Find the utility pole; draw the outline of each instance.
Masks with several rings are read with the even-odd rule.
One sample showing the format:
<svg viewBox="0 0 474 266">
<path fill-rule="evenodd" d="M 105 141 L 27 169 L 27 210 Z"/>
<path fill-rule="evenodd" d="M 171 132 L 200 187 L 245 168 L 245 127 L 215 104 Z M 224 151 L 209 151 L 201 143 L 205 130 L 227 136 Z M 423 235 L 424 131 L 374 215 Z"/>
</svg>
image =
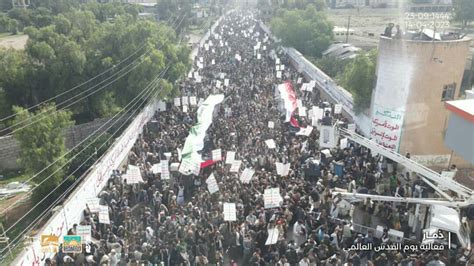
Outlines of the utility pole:
<svg viewBox="0 0 474 266">
<path fill-rule="evenodd" d="M 350 17 L 349 15 L 348 20 L 346 35 L 346 41 L 344 42 L 348 43 L 349 33 L 350 24 L 351 16 Z"/>
</svg>

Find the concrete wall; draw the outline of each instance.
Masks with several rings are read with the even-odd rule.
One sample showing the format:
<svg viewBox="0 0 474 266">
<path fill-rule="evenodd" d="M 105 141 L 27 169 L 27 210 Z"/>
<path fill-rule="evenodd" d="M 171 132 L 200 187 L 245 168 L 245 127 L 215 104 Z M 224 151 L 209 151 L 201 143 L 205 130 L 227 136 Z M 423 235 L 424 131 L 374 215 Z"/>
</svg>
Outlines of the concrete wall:
<svg viewBox="0 0 474 266">
<path fill-rule="evenodd" d="M 398 82 L 407 85 L 408 93 L 405 104 L 405 117 L 403 123 L 402 133 L 399 152 L 403 154 L 409 151 L 412 155 L 431 156 L 445 156 L 451 154 L 451 150 L 444 145 L 444 138 L 449 111 L 445 109 L 442 99 L 443 86 L 456 83 L 455 99 L 459 98 L 459 92 L 466 58 L 468 54 L 470 39 L 442 42 L 406 41 L 393 40 L 385 38 L 381 38 L 379 50 L 381 54 L 388 48 L 394 53 L 399 53 L 399 57 L 409 58 L 411 74 L 399 79 L 405 78 L 410 80 Z M 394 89 L 391 94 L 392 98 L 401 91 Z M 401 45 L 393 45 L 394 42 L 401 42 Z M 384 71 L 390 72 L 391 68 Z"/>
<path fill-rule="evenodd" d="M 20 148 L 15 138 L 11 136 L 4 137 L 0 137 L 0 172 L 3 170 L 7 170 L 18 169 L 19 167 L 17 163 L 20 151 Z M 82 124 L 73 126 L 67 129 L 64 134 L 66 141 L 66 147 L 69 149 L 75 146 L 83 140 L 89 136 L 110 118 L 103 118 L 101 119 L 97 119 L 92 122 Z M 101 133 L 114 122 L 111 122 L 98 131 Z M 121 121 L 120 121 L 112 127 L 112 130 L 116 130 L 114 129 L 121 124 Z M 126 119 L 127 115 L 122 120 L 122 121 Z"/>
<path fill-rule="evenodd" d="M 448 129 L 446 135 L 445 141 L 446 145 L 453 150 L 459 155 L 474 164 L 474 123 L 465 119 L 456 113 L 451 112 L 448 125 Z"/>
</svg>

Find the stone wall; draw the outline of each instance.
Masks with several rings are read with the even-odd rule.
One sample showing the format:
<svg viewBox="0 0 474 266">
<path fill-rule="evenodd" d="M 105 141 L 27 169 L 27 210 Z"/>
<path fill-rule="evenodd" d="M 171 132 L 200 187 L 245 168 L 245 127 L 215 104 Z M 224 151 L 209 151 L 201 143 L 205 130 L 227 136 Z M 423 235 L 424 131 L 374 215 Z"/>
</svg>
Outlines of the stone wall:
<svg viewBox="0 0 474 266">
<path fill-rule="evenodd" d="M 11 170 L 20 168 L 17 163 L 20 150 L 19 144 L 13 136 L 7 136 L 3 137 L 0 137 L 0 173 L 5 170 Z M 97 119 L 91 122 L 73 126 L 65 130 L 66 146 L 69 149 L 75 146 L 92 134 L 96 130 L 107 121 L 111 118 L 100 118 L 102 119 Z M 112 132 L 128 117 L 122 117 L 118 123 L 114 124 L 109 132 Z M 103 133 L 109 126 L 115 122 L 111 122 L 97 132 Z"/>
</svg>

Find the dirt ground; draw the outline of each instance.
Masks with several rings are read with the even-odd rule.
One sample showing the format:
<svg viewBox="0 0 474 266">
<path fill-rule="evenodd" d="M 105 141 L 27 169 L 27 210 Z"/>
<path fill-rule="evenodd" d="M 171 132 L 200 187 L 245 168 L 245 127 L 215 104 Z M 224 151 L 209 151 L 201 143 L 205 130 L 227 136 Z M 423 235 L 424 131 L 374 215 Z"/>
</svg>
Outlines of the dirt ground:
<svg viewBox="0 0 474 266">
<path fill-rule="evenodd" d="M 1 37 L 0 40 L 0 47 L 11 48 L 18 50 L 24 49 L 27 41 L 28 40 L 28 36 L 26 35 L 12 35 L 10 36 Z"/>
<path fill-rule="evenodd" d="M 340 27 L 347 28 L 350 15 L 350 29 L 354 29 L 354 35 L 350 35 L 348 42 L 364 49 L 377 48 L 379 36 L 383 33 L 385 28 L 388 23 L 393 23 L 396 25 L 400 25 L 402 30 L 405 30 L 405 13 L 403 8 L 377 8 L 365 7 L 358 9 L 332 9 L 327 11 L 328 16 L 335 26 Z M 472 39 L 474 38 L 474 30 L 472 26 L 471 28 L 464 32 L 469 33 L 466 35 Z M 451 23 L 449 28 L 443 29 L 445 31 L 460 31 L 457 27 Z M 345 36 L 336 36 L 336 40 L 339 41 L 345 42 Z M 474 52 L 474 42 L 471 42 L 471 51 Z"/>
</svg>

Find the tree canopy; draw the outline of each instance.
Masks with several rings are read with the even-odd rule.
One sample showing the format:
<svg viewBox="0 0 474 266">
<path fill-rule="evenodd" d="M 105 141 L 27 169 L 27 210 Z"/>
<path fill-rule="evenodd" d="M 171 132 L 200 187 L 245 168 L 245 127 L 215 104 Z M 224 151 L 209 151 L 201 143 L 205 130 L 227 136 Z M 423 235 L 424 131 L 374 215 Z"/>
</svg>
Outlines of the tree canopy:
<svg viewBox="0 0 474 266">
<path fill-rule="evenodd" d="M 18 129 L 14 134 L 21 148 L 19 160 L 19 164 L 25 169 L 25 173 L 32 175 L 38 173 L 50 164 L 56 161 L 58 161 L 33 179 L 38 183 L 51 175 L 50 178 L 34 190 L 33 197 L 35 201 L 41 198 L 48 191 L 55 187 L 60 183 L 67 168 L 61 166 L 66 163 L 66 158 L 60 158 L 66 153 L 65 141 L 62 130 L 74 124 L 71 120 L 71 113 L 67 111 L 50 112 L 56 110 L 55 105 L 46 105 L 33 114 L 20 107 L 15 106 L 13 109 L 16 115 L 15 122 L 20 122 L 29 119 L 38 119 L 38 122 Z"/>
<path fill-rule="evenodd" d="M 322 52 L 328 47 L 333 39 L 333 26 L 326 16 L 323 12 L 318 12 L 314 6 L 310 5 L 304 10 L 289 10 L 283 9 L 272 19 L 271 24 L 272 30 L 277 37 L 281 40 L 283 45 L 293 47 L 305 55 L 316 57 L 320 57 Z"/>
<path fill-rule="evenodd" d="M 465 28 L 470 22 L 474 21 L 474 1 L 470 0 L 455 0 L 453 1 L 454 13 L 454 19 L 457 21 L 461 22 L 462 26 L 462 28 Z"/>
<path fill-rule="evenodd" d="M 353 94 L 354 102 L 355 112 L 360 112 L 370 107 L 372 93 L 375 83 L 376 77 L 375 73 L 376 69 L 377 50 L 372 50 L 369 52 L 360 54 L 355 58 L 352 61 L 345 69 L 342 78 L 342 86 Z"/>
<path fill-rule="evenodd" d="M 4 117 L 11 114 L 13 105 L 28 107 L 35 105 L 80 84 L 113 67 L 112 71 L 79 88 L 55 100 L 59 103 L 81 93 L 77 98 L 97 90 L 92 97 L 88 97 L 79 104 L 70 105 L 74 120 L 81 122 L 112 114 L 131 100 L 159 73 L 170 63 L 171 67 L 165 77 L 172 85 L 189 68 L 189 49 L 184 46 L 177 46 L 178 37 L 173 29 L 164 23 L 138 18 L 139 6 L 116 3 L 102 4 L 98 3 L 80 4 L 71 0 L 54 1 L 42 0 L 34 2 L 34 9 L 12 9 L 8 14 L 8 18 L 17 21 L 19 26 L 29 37 L 25 50 L 20 51 L 0 49 L 0 100 L 7 103 L 8 108 L 0 108 L 0 116 Z M 135 66 L 137 62 L 141 62 L 134 70 L 122 75 L 130 67 Z M 114 73 L 119 80 L 111 83 L 116 78 L 105 80 Z M 101 82 L 101 86 L 88 90 L 93 86 Z M 123 58 L 130 58 L 123 63 Z M 107 87 L 100 87 L 110 83 Z"/>
</svg>

